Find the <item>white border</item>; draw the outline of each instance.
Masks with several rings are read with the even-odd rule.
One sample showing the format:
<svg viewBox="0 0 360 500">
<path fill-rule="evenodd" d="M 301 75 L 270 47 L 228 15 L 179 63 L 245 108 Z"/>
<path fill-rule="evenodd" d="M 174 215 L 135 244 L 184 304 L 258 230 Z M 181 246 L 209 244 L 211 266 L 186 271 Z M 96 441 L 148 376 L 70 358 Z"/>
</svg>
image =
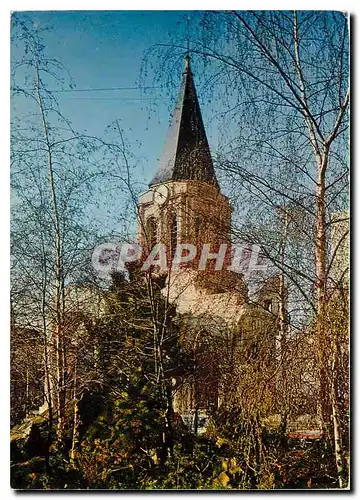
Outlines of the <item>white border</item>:
<svg viewBox="0 0 360 500">
<path fill-rule="evenodd" d="M 102 10 L 125 10 L 129 3 L 118 0 L 104 0 L 101 4 L 92 0 L 65 0 L 58 2 L 39 0 L 31 2 L 24 0 L 9 2 L 5 1 L 1 3 L 0 12 L 1 62 L 2 68 L 0 81 L 1 87 L 1 150 L 2 160 L 0 164 L 0 204 L 1 243 L 0 247 L 1 279 L 0 313 L 2 322 L 1 337 L 1 387 L 2 391 L 0 445 L 0 469 L 1 473 L 0 490 L 2 499 L 13 497 L 14 493 L 10 488 L 9 481 L 9 297 L 9 183 L 9 142 L 10 138 L 9 127 L 10 120 L 9 91 L 9 61 L 10 11 L 19 10 Z M 168 3 L 163 1 L 154 0 L 150 3 L 139 0 L 132 0 L 131 4 L 132 10 L 200 10 L 211 9 L 215 10 L 235 8 L 239 9 L 314 10 L 342 10 L 356 16 L 357 10 L 355 1 L 348 1 L 336 2 L 332 0 L 323 1 L 306 0 L 291 2 L 280 0 L 271 2 L 267 1 L 237 2 L 226 2 L 220 3 L 213 0 L 185 0 Z M 357 242 L 359 215 L 355 201 L 356 197 L 356 176 L 355 171 L 358 167 L 355 157 L 353 153 L 352 178 L 354 195 L 352 213 L 355 218 L 354 231 L 354 248 L 358 247 Z M 353 299 L 353 311 L 360 310 L 360 302 L 356 280 L 354 280 Z M 354 368 L 358 359 L 360 341 L 354 339 L 352 356 Z M 352 33 L 353 43 L 353 60 L 357 58 L 354 54 L 358 54 L 358 37 L 354 29 Z M 352 478 L 360 478 L 359 459 L 353 465 Z M 357 386 L 357 373 L 353 372 L 352 393 L 354 397 Z M 355 128 L 354 145 L 360 143 L 359 130 Z M 353 337 L 360 331 L 354 317 L 353 329 L 352 333 Z M 353 123 L 356 123 L 357 114 L 354 102 L 352 103 Z M 358 81 L 359 64 L 357 64 L 353 76 L 353 81 Z M 353 415 L 358 416 L 356 400 L 353 396 Z M 358 417 L 355 422 L 353 422 L 353 431 L 358 425 Z M 68 493 L 70 499 L 77 493 Z M 104 496 L 107 492 L 99 492 L 99 496 Z M 357 21 L 356 17 L 353 21 L 353 28 Z M 353 260 L 357 255 L 354 250 Z M 353 445 L 356 441 L 353 435 Z M 354 264 L 353 275 L 356 267 Z M 307 494 L 303 492 L 298 494 Z"/>
</svg>

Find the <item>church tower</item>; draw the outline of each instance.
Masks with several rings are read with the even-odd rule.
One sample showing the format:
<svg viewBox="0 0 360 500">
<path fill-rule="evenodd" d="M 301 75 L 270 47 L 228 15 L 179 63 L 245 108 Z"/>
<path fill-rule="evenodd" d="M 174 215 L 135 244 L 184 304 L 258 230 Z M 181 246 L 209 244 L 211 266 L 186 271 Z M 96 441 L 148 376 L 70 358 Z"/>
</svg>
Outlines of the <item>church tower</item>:
<svg viewBox="0 0 360 500">
<path fill-rule="evenodd" d="M 175 378 L 174 409 L 197 432 L 200 415 L 206 416 L 211 408 L 216 408 L 226 401 L 227 379 L 223 377 L 221 367 L 224 360 L 224 352 L 232 352 L 232 363 L 244 364 L 244 352 L 251 351 L 264 344 L 270 334 L 273 340 L 274 317 L 270 311 L 249 302 L 246 285 L 241 274 L 229 268 L 231 248 L 230 234 L 231 208 L 228 198 L 221 193 L 216 176 L 197 97 L 189 56 L 186 56 L 179 97 L 174 111 L 160 162 L 148 190 L 138 198 L 139 243 L 149 251 L 157 244 L 165 244 L 167 251 L 167 267 L 165 285 L 162 291 L 171 304 L 175 304 L 181 319 L 181 345 L 193 356 L 196 375 Z M 178 244 L 190 244 L 196 246 L 197 256 L 180 269 L 170 265 Z M 227 247 L 222 268 L 215 267 L 216 257 L 225 243 Z M 207 258 L 205 267 L 199 266 L 199 260 L 207 243 Z M 227 346 L 223 350 L 218 346 Z"/>
<path fill-rule="evenodd" d="M 195 88 L 193 76 L 190 66 L 190 57 L 186 56 L 179 97 L 174 111 L 160 162 L 155 175 L 149 185 L 149 189 L 139 197 L 138 207 L 139 227 L 139 240 L 143 247 L 150 249 L 158 242 L 167 245 L 168 261 L 174 254 L 177 244 L 184 243 L 196 245 L 197 254 L 191 265 L 198 265 L 203 243 L 209 244 L 211 253 L 217 252 L 221 244 L 225 243 L 229 245 L 231 210 L 228 198 L 221 194 L 215 173 Z"/>
</svg>

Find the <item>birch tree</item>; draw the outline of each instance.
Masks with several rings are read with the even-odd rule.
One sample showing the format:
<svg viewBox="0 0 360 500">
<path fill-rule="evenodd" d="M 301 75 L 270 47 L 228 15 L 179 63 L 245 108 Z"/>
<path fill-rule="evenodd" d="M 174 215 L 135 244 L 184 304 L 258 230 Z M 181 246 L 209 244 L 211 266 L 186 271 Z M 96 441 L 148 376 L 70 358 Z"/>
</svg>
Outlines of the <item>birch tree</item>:
<svg viewBox="0 0 360 500">
<path fill-rule="evenodd" d="M 332 422 L 329 397 L 333 371 L 330 366 L 332 355 L 332 333 L 325 327 L 330 292 L 334 284 L 330 275 L 337 255 L 343 251 L 330 245 L 333 212 L 345 211 L 348 205 L 349 143 L 349 17 L 343 12 L 293 11 L 224 11 L 200 13 L 194 19 L 188 40 L 171 38 L 170 43 L 156 48 L 171 66 L 188 50 L 196 64 L 192 66 L 203 75 L 203 97 L 211 100 L 212 120 L 216 122 L 220 138 L 217 155 L 218 171 L 234 207 L 233 228 L 234 238 L 260 244 L 269 258 L 285 274 L 287 283 L 295 292 L 288 298 L 299 310 L 298 316 L 306 327 L 315 319 L 319 400 L 324 431 L 328 433 Z M 297 229 L 297 245 L 288 245 L 285 261 L 278 251 L 282 232 L 279 226 L 278 207 L 290 207 L 292 212 L 291 230 Z"/>
<path fill-rule="evenodd" d="M 91 282 L 95 279 L 91 267 L 91 254 L 99 238 L 106 233 L 106 227 L 101 229 L 101 219 L 94 217 L 100 209 L 107 210 L 105 191 L 116 190 L 120 204 L 122 203 L 121 188 L 117 190 L 115 184 L 106 182 L 112 167 L 105 141 L 75 131 L 70 122 L 62 113 L 55 91 L 65 88 L 72 88 L 74 84 L 63 65 L 58 61 L 50 58 L 43 40 L 43 33 L 24 17 L 14 14 L 12 20 L 12 48 L 11 85 L 12 97 L 11 157 L 12 218 L 11 223 L 12 267 L 11 296 L 13 315 L 17 326 L 38 329 L 43 340 L 44 397 L 48 408 L 50 424 L 56 421 L 58 436 L 61 441 L 70 389 L 68 352 L 72 341 L 69 329 L 69 317 L 76 314 L 68 292 L 70 284 Z M 113 224 L 118 223 L 113 213 Z"/>
</svg>

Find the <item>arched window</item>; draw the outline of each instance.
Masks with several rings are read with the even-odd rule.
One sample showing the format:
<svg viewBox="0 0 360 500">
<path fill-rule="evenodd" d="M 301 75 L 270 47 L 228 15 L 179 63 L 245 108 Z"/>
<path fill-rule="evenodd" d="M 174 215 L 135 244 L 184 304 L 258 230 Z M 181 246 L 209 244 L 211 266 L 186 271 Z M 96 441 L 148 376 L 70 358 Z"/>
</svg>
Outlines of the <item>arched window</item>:
<svg viewBox="0 0 360 500">
<path fill-rule="evenodd" d="M 272 300 L 270 299 L 265 299 L 264 302 L 264 308 L 269 311 L 272 312 Z"/>
<path fill-rule="evenodd" d="M 152 216 L 147 219 L 146 224 L 146 242 L 150 250 L 156 245 L 157 241 L 157 226 L 156 219 Z"/>
<path fill-rule="evenodd" d="M 197 216 L 195 219 L 195 239 L 198 240 L 200 234 L 202 222 L 202 220 L 200 216 Z"/>
<path fill-rule="evenodd" d="M 170 247 L 171 255 L 172 259 L 174 257 L 178 241 L 178 223 L 176 214 L 173 214 L 170 218 Z"/>
</svg>

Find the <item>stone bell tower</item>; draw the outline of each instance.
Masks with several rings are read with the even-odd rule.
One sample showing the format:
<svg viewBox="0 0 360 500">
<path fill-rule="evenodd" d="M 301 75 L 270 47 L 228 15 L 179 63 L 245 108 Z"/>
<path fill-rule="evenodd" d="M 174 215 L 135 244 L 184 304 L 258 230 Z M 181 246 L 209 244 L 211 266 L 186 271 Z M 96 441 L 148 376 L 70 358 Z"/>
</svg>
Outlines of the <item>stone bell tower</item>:
<svg viewBox="0 0 360 500">
<path fill-rule="evenodd" d="M 163 243 L 167 246 L 169 257 L 173 256 L 178 243 L 189 243 L 197 246 L 197 254 L 192 265 L 197 265 L 203 244 L 207 242 L 210 246 L 210 252 L 216 252 L 222 243 L 229 244 L 231 209 L 227 197 L 221 194 L 215 173 L 190 66 L 190 57 L 186 56 L 179 97 L 174 111 L 160 162 L 156 173 L 149 185 L 149 189 L 139 197 L 138 207 L 139 227 L 139 240 L 142 245 L 151 249 L 155 243 Z"/>
<path fill-rule="evenodd" d="M 255 333 L 251 329 L 255 322 L 263 321 L 265 333 L 269 330 L 267 323 L 274 320 L 270 312 L 249 303 L 246 285 L 241 274 L 229 268 L 231 247 L 230 234 L 231 208 L 228 198 L 221 193 L 215 173 L 190 66 L 190 57 L 186 56 L 180 92 L 157 171 L 146 192 L 141 195 L 138 203 L 139 243 L 149 251 L 158 243 L 166 245 L 168 266 L 163 293 L 181 316 L 181 343 L 193 356 L 197 374 L 185 379 L 175 379 L 176 389 L 173 404 L 174 410 L 186 418 L 198 422 L 201 411 L 207 412 L 211 408 L 215 408 L 225 400 L 226 380 L 222 378 L 221 367 L 223 352 L 218 346 L 223 345 L 230 346 L 235 359 L 240 357 L 243 344 L 249 337 L 254 344 Z M 170 266 L 169 262 L 178 244 L 191 244 L 197 248 L 196 258 L 182 267 Z M 225 243 L 228 249 L 221 270 L 214 265 L 220 249 Z M 199 261 L 207 243 L 208 258 L 206 267 L 199 266 Z M 265 315 L 267 322 L 260 319 Z M 262 339 L 266 335 L 261 331 Z M 193 424 L 196 430 L 199 424 Z"/>
</svg>

